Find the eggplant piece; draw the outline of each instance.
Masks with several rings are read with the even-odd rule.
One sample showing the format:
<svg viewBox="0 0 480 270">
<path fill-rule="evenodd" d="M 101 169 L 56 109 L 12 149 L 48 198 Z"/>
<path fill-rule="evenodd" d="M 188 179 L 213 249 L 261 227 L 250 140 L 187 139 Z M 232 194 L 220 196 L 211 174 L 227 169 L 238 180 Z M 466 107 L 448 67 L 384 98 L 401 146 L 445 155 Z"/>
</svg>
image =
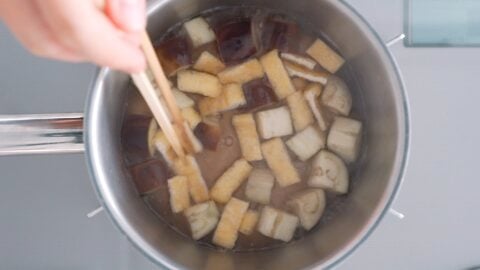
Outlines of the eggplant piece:
<svg viewBox="0 0 480 270">
<path fill-rule="evenodd" d="M 349 175 L 348 170 L 345 164 L 339 157 L 332 153 L 326 150 L 322 150 L 314 159 L 312 163 L 312 168 L 308 182 L 308 185 L 312 187 L 316 187 L 331 191 L 340 194 L 344 194 L 348 192 L 349 180 Z"/>
<path fill-rule="evenodd" d="M 253 40 L 252 33 L 251 23 L 249 19 L 235 19 L 220 24 L 215 29 L 217 40 L 219 54 L 224 63 L 229 65 L 241 62 L 256 54 L 257 51 Z"/>
<path fill-rule="evenodd" d="M 330 76 L 327 83 L 325 87 L 321 98 L 323 104 L 331 110 L 336 113 L 345 116 L 349 116 L 352 106 L 352 97 L 347 85 L 345 84 L 343 80 L 335 76 Z"/>
<path fill-rule="evenodd" d="M 290 62 L 294 63 L 310 70 L 313 70 L 315 67 L 317 63 L 313 60 L 310 58 L 295 54 L 289 53 L 281 53 L 281 58 Z"/>
<path fill-rule="evenodd" d="M 257 23 L 258 30 L 256 30 L 257 34 L 257 38 L 261 44 L 258 45 L 263 53 L 274 49 L 278 49 L 283 52 L 286 52 L 292 48 L 296 48 L 297 46 L 299 29 L 297 24 L 284 18 L 276 16 L 271 16 L 267 17 L 258 19 L 262 22 Z"/>
<path fill-rule="evenodd" d="M 208 234 L 214 229 L 218 222 L 219 218 L 219 212 L 213 200 L 199 204 L 195 205 L 185 210 L 185 215 L 190 225 L 193 240 L 198 240 L 204 237 Z"/>
<path fill-rule="evenodd" d="M 176 36 L 165 40 L 158 45 L 155 49 L 158 57 L 167 76 L 173 76 L 178 70 L 183 69 L 189 67 L 192 63 L 192 57 L 191 53 L 192 49 L 189 44 L 188 40 L 183 37 Z"/>
<path fill-rule="evenodd" d="M 148 143 L 148 133 L 151 121 L 151 116 L 131 115 L 126 116 L 121 133 L 121 141 L 122 149 L 125 155 L 125 160 L 128 165 L 134 165 L 145 161 L 150 158 L 150 155 Z"/>
<path fill-rule="evenodd" d="M 299 223 L 298 217 L 292 215 L 277 209 L 273 208 L 269 206 L 265 206 L 262 210 L 260 218 L 258 224 L 258 231 L 265 236 L 269 237 L 286 242 L 289 242 L 293 237 L 295 231 Z"/>
<path fill-rule="evenodd" d="M 200 122 L 193 131 L 195 135 L 206 149 L 208 149 L 212 151 L 216 151 L 219 142 L 221 138 L 222 132 L 222 131 L 219 125 L 217 124 L 202 122 Z"/>
<path fill-rule="evenodd" d="M 243 85 L 243 89 L 246 100 L 246 104 L 243 108 L 244 111 L 250 111 L 254 110 L 273 104 L 278 101 L 274 92 L 271 86 L 266 79 L 257 79 L 244 84 Z"/>
<path fill-rule="evenodd" d="M 305 161 L 309 159 L 314 155 L 321 149 L 325 147 L 325 138 L 312 126 L 310 126 L 298 133 L 287 141 L 286 144 L 295 154 L 300 160 Z"/>
<path fill-rule="evenodd" d="M 300 223 L 304 229 L 309 230 L 313 228 L 317 224 L 321 217 L 324 211 L 326 204 L 326 199 L 325 192 L 321 189 L 309 189 L 294 195 L 292 199 L 287 202 L 287 204 L 300 219 Z"/>
<path fill-rule="evenodd" d="M 254 169 L 251 173 L 247 183 L 245 191 L 245 195 L 249 201 L 260 203 L 263 204 L 267 204 L 270 202 L 271 192 L 274 185 L 275 178 L 271 172 L 267 169 Z"/>
<path fill-rule="evenodd" d="M 290 76 L 294 77 L 298 77 L 302 78 L 311 82 L 321 83 L 323 85 L 327 84 L 330 74 L 326 72 L 317 71 L 315 70 L 311 70 L 295 63 L 290 62 L 285 60 L 284 64 L 287 71 Z"/>
<path fill-rule="evenodd" d="M 145 162 L 133 166 L 129 169 L 134 183 L 136 187 L 139 194 L 144 195 L 152 192 L 159 188 L 161 185 L 165 185 L 168 179 L 172 176 L 171 172 L 164 162 L 160 160 L 156 159 L 152 159 Z"/>
<path fill-rule="evenodd" d="M 264 139 L 287 136 L 293 133 L 293 129 L 292 122 L 289 110 L 286 106 L 282 106 L 277 108 L 263 111 L 257 113 L 257 122 L 260 135 Z"/>
<path fill-rule="evenodd" d="M 322 89 L 321 85 L 317 84 L 310 84 L 304 91 L 304 96 L 310 108 L 316 119 L 318 124 L 321 131 L 325 132 L 328 128 L 328 124 L 326 116 L 324 112 L 320 106 L 318 100 L 320 97 L 322 93 Z"/>
<path fill-rule="evenodd" d="M 336 117 L 329 132 L 327 140 L 327 147 L 332 151 L 340 156 L 345 162 L 350 163 L 354 162 L 357 159 L 360 147 L 361 140 L 362 124 L 361 122 L 353 119 L 342 117 Z"/>
</svg>

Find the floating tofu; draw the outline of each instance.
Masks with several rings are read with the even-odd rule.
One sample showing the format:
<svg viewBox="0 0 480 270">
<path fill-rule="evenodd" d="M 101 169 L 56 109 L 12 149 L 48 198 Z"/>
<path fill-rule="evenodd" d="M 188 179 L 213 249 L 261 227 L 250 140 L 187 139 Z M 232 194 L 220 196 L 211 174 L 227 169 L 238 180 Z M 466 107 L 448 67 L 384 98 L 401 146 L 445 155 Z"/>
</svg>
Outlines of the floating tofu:
<svg viewBox="0 0 480 270">
<path fill-rule="evenodd" d="M 359 150 L 361 141 L 362 123 L 356 120 L 348 118 L 342 117 L 336 117 L 329 132 L 327 140 L 327 147 L 332 151 L 340 156 L 345 162 L 350 163 L 356 160 L 358 155 Z"/>
<path fill-rule="evenodd" d="M 300 65 L 286 61 L 284 64 L 287 71 L 290 76 L 295 77 L 299 77 L 309 81 L 314 82 L 320 83 L 324 85 L 328 82 L 328 78 L 330 75 L 329 73 L 313 70 L 311 70 Z"/>
<path fill-rule="evenodd" d="M 278 108 L 262 111 L 257 113 L 257 118 L 260 136 L 264 139 L 268 139 L 272 138 L 277 137 L 287 136 L 293 133 L 293 129 L 292 124 L 290 113 L 287 107 L 283 106 Z"/>
<path fill-rule="evenodd" d="M 184 23 L 184 27 L 194 47 L 198 47 L 207 43 L 215 41 L 216 37 L 215 34 L 206 21 L 202 17 L 198 17 Z"/>
<path fill-rule="evenodd" d="M 221 83 L 225 84 L 232 83 L 236 83 L 241 84 L 257 79 L 264 77 L 264 71 L 262 66 L 257 59 L 251 59 L 241 64 L 234 66 L 228 68 L 219 73 L 218 72 L 218 77 Z"/>
<path fill-rule="evenodd" d="M 195 63 L 193 67 L 195 69 L 199 71 L 205 72 L 213 74 L 217 74 L 226 68 L 225 64 L 220 60 L 209 52 L 204 50 Z"/>
<path fill-rule="evenodd" d="M 149 152 L 151 156 L 153 156 L 155 151 L 154 138 L 156 134 L 158 131 L 158 125 L 155 119 L 153 118 L 150 122 L 147 132 L 147 136 Z"/>
<path fill-rule="evenodd" d="M 283 64 L 283 63 L 278 54 L 278 50 L 273 50 L 260 58 L 260 61 L 275 92 L 275 93 L 279 99 L 285 98 L 294 92 L 295 92 L 295 88 Z"/>
<path fill-rule="evenodd" d="M 183 117 L 187 122 L 192 130 L 194 130 L 197 126 L 202 120 L 202 119 L 198 112 L 192 107 L 187 107 L 180 110 Z"/>
<path fill-rule="evenodd" d="M 260 233 L 268 237 L 272 238 L 286 242 L 290 241 L 293 237 L 295 231 L 299 223 L 299 219 L 295 216 L 268 206 L 265 206 L 262 210 L 258 224 L 257 228 Z"/>
<path fill-rule="evenodd" d="M 339 157 L 332 153 L 326 150 L 322 150 L 314 159 L 311 166 L 312 166 L 310 176 L 308 181 L 308 185 L 312 187 L 323 188 L 321 189 L 332 191 L 339 194 L 344 194 L 348 192 L 349 182 L 349 175 L 348 170 L 345 164 Z"/>
<path fill-rule="evenodd" d="M 256 124 L 254 119 L 253 114 L 242 114 L 233 116 L 232 121 L 234 127 L 239 141 L 243 157 L 248 161 L 256 161 L 264 159 L 261 152 L 259 136 L 257 132 Z"/>
<path fill-rule="evenodd" d="M 295 54 L 287 53 L 281 53 L 281 58 L 288 61 L 304 67 L 310 70 L 313 70 L 317 64 L 313 59 L 299 55 Z"/>
<path fill-rule="evenodd" d="M 240 233 L 247 235 L 249 235 L 254 231 L 259 219 L 259 213 L 256 211 L 252 210 L 248 210 L 245 214 L 242 221 L 239 229 Z"/>
<path fill-rule="evenodd" d="M 191 196 L 195 203 L 199 203 L 207 201 L 209 198 L 209 193 L 208 188 L 202 175 L 199 167 L 194 157 L 189 155 L 182 159 L 179 158 L 175 160 L 173 164 L 173 168 L 177 175 L 182 175 L 188 178 L 188 182 L 189 192 Z"/>
<path fill-rule="evenodd" d="M 192 239 L 198 240 L 202 238 L 208 234 L 214 229 L 218 222 L 219 218 L 219 213 L 217 207 L 213 201 L 210 201 L 195 205 L 185 210 L 184 213 L 189 223 L 192 234 Z"/>
<path fill-rule="evenodd" d="M 276 138 L 262 144 L 261 146 L 263 155 L 268 165 L 272 171 L 278 183 L 281 187 L 285 187 L 299 182 L 301 181 L 300 177 L 296 169 L 293 165 L 291 159 L 285 146 L 283 142 L 280 138 Z"/>
<path fill-rule="evenodd" d="M 170 197 L 170 203 L 171 209 L 173 213 L 178 213 L 190 207 L 190 198 L 188 186 L 188 179 L 183 176 L 177 176 L 172 178 L 167 181 Z"/>
<path fill-rule="evenodd" d="M 319 39 L 317 39 L 309 48 L 307 51 L 307 54 L 317 61 L 320 65 L 331 73 L 336 73 L 343 65 L 345 61 L 343 58 L 327 45 L 326 43 Z"/>
<path fill-rule="evenodd" d="M 176 102 L 179 108 L 182 109 L 194 106 L 195 104 L 193 100 L 184 93 L 176 89 L 172 89 L 172 92 Z"/>
<path fill-rule="evenodd" d="M 304 129 L 310 125 L 315 121 L 314 116 L 311 111 L 309 105 L 302 92 L 298 91 L 287 97 L 287 103 L 290 109 L 292 120 L 293 118 L 293 124 L 296 131 L 298 132 Z"/>
<path fill-rule="evenodd" d="M 231 198 L 231 199 L 226 205 L 224 209 L 220 220 L 214 234 L 212 241 L 215 244 L 225 248 L 229 249 L 233 248 L 238 237 L 238 231 L 240 227 L 245 214 L 248 209 L 249 203 L 240 200 L 235 198 Z"/>
<path fill-rule="evenodd" d="M 312 126 L 310 126 L 298 133 L 287 141 L 286 144 L 289 148 L 300 160 L 305 161 L 309 159 L 319 151 L 325 147 L 326 141 L 325 137 Z"/>
<path fill-rule="evenodd" d="M 188 70 L 183 70 L 178 72 L 177 77 L 177 86 L 179 90 L 190 93 L 199 94 L 210 97 L 216 97 L 220 95 L 222 91 L 222 86 L 218 78 L 213 75 L 206 73 L 196 71 Z"/>
<path fill-rule="evenodd" d="M 304 91 L 304 96 L 307 101 L 308 104 L 316 119 L 318 124 L 321 131 L 326 131 L 328 128 L 327 122 L 321 109 L 318 100 L 322 92 L 322 87 L 318 84 L 310 84 Z"/>
<path fill-rule="evenodd" d="M 347 85 L 339 77 L 331 76 L 327 84 L 324 89 L 322 96 L 322 103 L 327 107 L 336 113 L 346 116 L 349 116 L 352 106 L 352 97 Z"/>
<path fill-rule="evenodd" d="M 216 182 L 212 188 L 210 194 L 213 200 L 219 203 L 226 203 L 229 201 L 233 194 L 247 178 L 252 170 L 252 166 L 244 159 L 240 159 L 235 162 L 231 167 L 224 172 Z"/>
<path fill-rule="evenodd" d="M 230 110 L 236 109 L 242 106 L 246 105 L 247 102 L 241 85 L 237 84 L 228 84 L 223 87 L 222 93 L 218 96 L 214 98 L 208 97 L 204 98 L 199 101 L 198 105 L 200 112 L 203 116 L 211 115 Z"/>
<path fill-rule="evenodd" d="M 324 211 L 326 204 L 326 197 L 324 191 L 320 189 L 309 189 L 294 195 L 292 199 L 287 202 L 287 204 L 300 219 L 300 223 L 305 230 L 310 230 L 317 224 L 321 217 Z"/>
<path fill-rule="evenodd" d="M 270 202 L 272 187 L 273 189 L 275 179 L 272 173 L 267 169 L 254 169 L 251 173 L 247 183 L 245 191 L 245 195 L 249 201 L 263 204 L 267 204 Z"/>
</svg>

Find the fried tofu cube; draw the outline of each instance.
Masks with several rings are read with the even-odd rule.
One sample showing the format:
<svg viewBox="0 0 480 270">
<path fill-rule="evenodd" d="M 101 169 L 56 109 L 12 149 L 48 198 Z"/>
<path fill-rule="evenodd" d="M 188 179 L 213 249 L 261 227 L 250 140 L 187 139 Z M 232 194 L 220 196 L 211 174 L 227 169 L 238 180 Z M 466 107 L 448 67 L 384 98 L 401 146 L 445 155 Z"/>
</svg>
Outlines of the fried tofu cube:
<svg viewBox="0 0 480 270">
<path fill-rule="evenodd" d="M 226 204 L 219 222 L 214 234 L 212 241 L 215 244 L 225 248 L 229 249 L 233 248 L 238 237 L 238 231 L 240 227 L 245 214 L 248 209 L 249 203 L 235 198 L 231 198 L 231 200 Z"/>
<path fill-rule="evenodd" d="M 216 38 L 215 34 L 208 24 L 205 19 L 201 17 L 197 17 L 185 23 L 184 22 L 184 27 L 194 47 L 198 47 L 200 46 L 214 41 Z"/>
<path fill-rule="evenodd" d="M 178 213 L 190 207 L 190 199 L 188 185 L 188 179 L 184 176 L 177 176 L 172 178 L 167 181 L 170 197 L 170 203 L 171 209 L 173 213 Z"/>
<path fill-rule="evenodd" d="M 176 159 L 173 164 L 173 168 L 177 175 L 182 175 L 187 177 L 190 196 L 191 196 L 195 203 L 200 203 L 209 200 L 209 193 L 208 188 L 199 168 L 198 164 L 193 156 L 188 155 L 184 159 L 180 158 Z"/>
<path fill-rule="evenodd" d="M 209 52 L 204 50 L 195 63 L 193 67 L 196 70 L 213 74 L 217 74 L 226 68 L 225 64 L 220 60 Z"/>
<path fill-rule="evenodd" d="M 278 53 L 278 50 L 272 50 L 272 51 L 264 55 L 260 58 L 260 62 L 262 65 L 273 88 L 275 93 L 279 99 L 285 98 L 295 92 L 295 89 L 289 76 Z"/>
<path fill-rule="evenodd" d="M 347 163 L 353 162 L 357 159 L 360 147 L 361 139 L 362 127 L 362 123 L 356 120 L 344 117 L 336 117 L 329 132 L 327 140 L 327 147 L 332 151 L 337 154 Z"/>
<path fill-rule="evenodd" d="M 299 219 L 295 216 L 268 206 L 265 206 L 262 210 L 258 224 L 257 228 L 260 233 L 268 237 L 287 242 L 291 240 L 299 223 Z"/>
<path fill-rule="evenodd" d="M 246 185 L 245 194 L 248 200 L 259 203 L 263 204 L 267 204 L 270 202 L 272 187 L 273 189 L 275 179 L 272 173 L 267 169 L 254 169 L 251 173 Z"/>
<path fill-rule="evenodd" d="M 287 103 L 290 109 L 291 114 L 293 121 L 294 128 L 298 132 L 304 129 L 310 125 L 314 122 L 314 116 L 311 111 L 309 107 L 308 103 L 304 96 L 302 92 L 298 91 L 287 97 Z"/>
<path fill-rule="evenodd" d="M 262 111 L 257 113 L 257 118 L 260 136 L 264 139 L 268 139 L 272 138 L 277 137 L 287 136 L 293 133 L 292 121 L 291 118 L 290 113 L 287 107 L 283 106 L 278 108 Z"/>
<path fill-rule="evenodd" d="M 344 65 L 345 61 L 341 56 L 328 46 L 326 43 L 319 39 L 318 39 L 307 49 L 307 54 L 317 61 L 321 66 L 331 73 L 335 73 Z"/>
<path fill-rule="evenodd" d="M 304 67 L 310 70 L 313 70 L 315 67 L 317 63 L 312 59 L 299 55 L 288 53 L 281 53 L 281 58 L 288 61 Z"/>
<path fill-rule="evenodd" d="M 232 83 L 236 83 L 241 84 L 257 79 L 264 77 L 264 71 L 262 66 L 257 59 L 251 59 L 241 64 L 230 67 L 226 69 L 219 73 L 218 72 L 218 77 L 221 83 L 225 84 Z"/>
<path fill-rule="evenodd" d="M 177 89 L 172 89 L 172 92 L 176 102 L 179 108 L 182 109 L 194 106 L 195 104 L 193 100 L 184 93 L 180 91 Z"/>
<path fill-rule="evenodd" d="M 208 234 L 214 229 L 218 222 L 219 218 L 219 212 L 213 200 L 199 204 L 195 205 L 185 210 L 184 213 L 189 223 L 192 234 L 192 239 L 198 240 L 204 237 Z"/>
<path fill-rule="evenodd" d="M 181 113 L 183 117 L 187 122 L 192 130 L 194 130 L 198 124 L 202 121 L 202 119 L 198 112 L 192 107 L 189 107 L 181 109 Z"/>
<path fill-rule="evenodd" d="M 321 131 L 325 131 L 328 129 L 328 125 L 323 113 L 320 107 L 318 100 L 322 92 L 322 87 L 318 84 L 310 84 L 304 91 L 304 96 L 307 101 L 308 104 L 316 119 L 318 124 Z"/>
<path fill-rule="evenodd" d="M 258 222 L 259 218 L 259 213 L 256 211 L 252 210 L 248 210 L 245 214 L 239 229 L 240 233 L 247 235 L 250 235 L 254 230 Z"/>
<path fill-rule="evenodd" d="M 178 72 L 177 77 L 177 86 L 179 90 L 190 93 L 199 94 L 210 97 L 216 97 L 220 95 L 222 91 L 222 86 L 218 78 L 213 75 L 206 73 L 190 70 L 183 70 Z"/>
<path fill-rule="evenodd" d="M 261 146 L 263 155 L 268 165 L 272 171 L 280 187 L 285 187 L 300 182 L 301 180 L 298 172 L 292 163 L 291 159 L 285 146 L 283 142 L 280 138 L 276 138 L 262 144 Z"/>
<path fill-rule="evenodd" d="M 289 148 L 300 160 L 305 161 L 309 159 L 319 151 L 325 147 L 326 140 L 324 136 L 315 128 L 312 126 L 310 126 L 298 133 L 287 141 L 286 144 Z"/>
<path fill-rule="evenodd" d="M 221 175 L 212 188 L 210 194 L 213 200 L 219 203 L 226 203 L 229 201 L 233 194 L 247 178 L 252 170 L 252 166 L 244 159 L 240 159 L 236 161 L 235 160 L 234 164 Z"/>
<path fill-rule="evenodd" d="M 242 114 L 233 116 L 232 121 L 234 127 L 239 141 L 243 157 L 248 161 L 257 161 L 263 159 L 260 146 L 260 141 L 255 122 L 253 114 Z"/>
<path fill-rule="evenodd" d="M 212 98 L 207 97 L 200 100 L 198 104 L 200 112 L 203 116 L 211 115 L 226 111 L 231 110 L 238 108 L 247 104 L 247 102 L 241 85 L 237 84 L 228 84 L 223 87 L 222 93 L 218 97 Z"/>
<path fill-rule="evenodd" d="M 298 77 L 302 78 L 311 82 L 315 82 L 320 83 L 324 85 L 327 84 L 330 74 L 328 73 L 319 71 L 311 70 L 297 64 L 286 61 L 285 62 L 285 67 L 289 75 L 293 77 Z"/>
<path fill-rule="evenodd" d="M 288 201 L 287 204 L 299 218 L 301 224 L 304 229 L 309 230 L 313 228 L 318 222 L 324 211 L 326 204 L 326 199 L 325 192 L 321 189 L 308 189 L 294 195 L 291 200 Z"/>
</svg>

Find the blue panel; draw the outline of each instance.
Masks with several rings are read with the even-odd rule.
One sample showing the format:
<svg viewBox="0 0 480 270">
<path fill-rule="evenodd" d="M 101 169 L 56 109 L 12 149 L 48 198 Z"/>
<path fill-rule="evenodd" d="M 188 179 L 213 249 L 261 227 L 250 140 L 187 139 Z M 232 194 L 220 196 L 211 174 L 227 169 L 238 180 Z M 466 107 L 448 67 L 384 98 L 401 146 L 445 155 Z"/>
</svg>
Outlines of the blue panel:
<svg viewBox="0 0 480 270">
<path fill-rule="evenodd" d="M 406 42 L 406 46 L 430 46 L 434 47 L 457 46 L 480 46 L 480 0 L 406 0 L 406 20 L 405 24 L 407 37 Z"/>
</svg>

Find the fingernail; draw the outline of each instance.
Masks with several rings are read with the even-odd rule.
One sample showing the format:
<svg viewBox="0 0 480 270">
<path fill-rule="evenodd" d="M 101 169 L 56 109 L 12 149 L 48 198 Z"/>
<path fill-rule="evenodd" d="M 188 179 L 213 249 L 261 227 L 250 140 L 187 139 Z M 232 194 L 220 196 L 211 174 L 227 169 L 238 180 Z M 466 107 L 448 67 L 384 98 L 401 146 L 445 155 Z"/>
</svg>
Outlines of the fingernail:
<svg viewBox="0 0 480 270">
<path fill-rule="evenodd" d="M 146 25 L 146 13 L 144 5 L 142 4 L 142 0 L 121 0 L 121 7 L 123 15 L 125 16 L 126 26 L 130 31 L 139 31 L 144 29 Z"/>
</svg>

